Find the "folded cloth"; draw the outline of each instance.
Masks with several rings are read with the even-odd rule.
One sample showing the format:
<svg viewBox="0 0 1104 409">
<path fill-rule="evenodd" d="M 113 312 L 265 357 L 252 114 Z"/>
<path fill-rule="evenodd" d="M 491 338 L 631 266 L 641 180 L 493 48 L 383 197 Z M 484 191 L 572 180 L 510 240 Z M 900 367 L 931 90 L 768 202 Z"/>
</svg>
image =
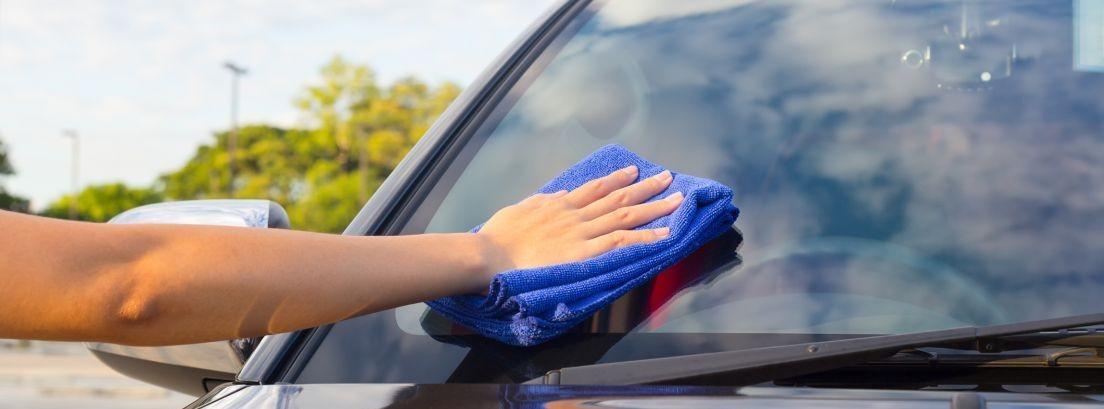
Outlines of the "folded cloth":
<svg viewBox="0 0 1104 409">
<path fill-rule="evenodd" d="M 487 295 L 460 295 L 431 301 L 427 304 L 444 316 L 487 337 L 512 345 L 525 346 L 540 344 L 565 332 L 632 289 L 646 282 L 730 227 L 740 212 L 732 203 L 733 193 L 731 189 L 715 181 L 672 172 L 673 180 L 667 189 L 648 201 L 659 200 L 677 191 L 685 194 L 685 199 L 673 213 L 637 228 L 648 229 L 666 226 L 670 228 L 670 236 L 659 241 L 620 248 L 587 260 L 545 267 L 513 270 L 500 273 L 493 278 Z M 551 193 L 563 190 L 574 190 L 588 181 L 604 176 L 629 165 L 637 165 L 641 179 L 661 173 L 665 168 L 648 161 L 619 145 L 607 145 L 594 152 L 539 189 L 537 193 Z"/>
</svg>

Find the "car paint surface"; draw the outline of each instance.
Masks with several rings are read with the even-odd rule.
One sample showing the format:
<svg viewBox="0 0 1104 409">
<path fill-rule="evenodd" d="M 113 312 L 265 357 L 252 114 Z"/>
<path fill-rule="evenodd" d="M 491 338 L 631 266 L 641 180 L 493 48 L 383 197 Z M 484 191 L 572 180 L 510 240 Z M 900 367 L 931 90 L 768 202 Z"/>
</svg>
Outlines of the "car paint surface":
<svg viewBox="0 0 1104 409">
<path fill-rule="evenodd" d="M 681 386 L 641 386 L 619 387 L 463 384 L 310 384 L 300 385 L 232 386 L 212 393 L 194 407 L 215 408 L 268 407 L 283 408 L 325 408 L 329 409 L 360 408 L 546 408 L 554 409 L 589 408 L 659 409 L 678 408 L 947 408 L 955 398 L 974 394 L 960 391 L 910 391 L 752 387 L 737 388 Z M 1082 408 L 1104 404 L 1104 395 L 1070 395 L 1022 394 L 995 392 L 979 394 L 990 408 Z"/>
</svg>

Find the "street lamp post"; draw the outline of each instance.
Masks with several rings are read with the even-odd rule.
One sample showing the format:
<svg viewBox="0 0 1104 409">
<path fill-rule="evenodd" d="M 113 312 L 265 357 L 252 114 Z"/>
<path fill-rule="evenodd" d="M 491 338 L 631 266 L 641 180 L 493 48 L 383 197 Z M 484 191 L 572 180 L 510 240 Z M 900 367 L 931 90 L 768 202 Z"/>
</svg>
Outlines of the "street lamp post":
<svg viewBox="0 0 1104 409">
<path fill-rule="evenodd" d="M 230 179 L 228 188 L 230 197 L 233 197 L 235 188 L 234 183 L 237 171 L 236 157 L 238 125 L 238 112 L 239 78 L 248 72 L 245 68 L 232 62 L 224 62 L 224 67 L 230 71 L 232 75 L 231 94 L 231 107 L 230 111 L 231 121 L 231 129 L 229 134 L 228 143 L 229 167 Z"/>
<path fill-rule="evenodd" d="M 67 129 L 62 132 L 62 136 L 71 140 L 71 199 L 69 205 L 69 219 L 74 220 L 78 219 L 78 212 L 77 203 L 79 192 L 79 166 L 80 150 L 79 135 L 75 130 Z"/>
</svg>

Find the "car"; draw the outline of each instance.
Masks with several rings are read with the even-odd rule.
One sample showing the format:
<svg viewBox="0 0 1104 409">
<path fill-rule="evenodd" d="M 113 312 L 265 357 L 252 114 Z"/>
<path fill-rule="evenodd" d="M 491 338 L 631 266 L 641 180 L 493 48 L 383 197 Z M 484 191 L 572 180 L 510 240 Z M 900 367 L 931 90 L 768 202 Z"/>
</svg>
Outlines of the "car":
<svg viewBox="0 0 1104 409">
<path fill-rule="evenodd" d="M 733 228 L 557 339 L 532 347 L 515 347 L 486 339 L 417 303 L 328 325 L 255 339 L 161 348 L 89 344 L 95 355 L 124 374 L 198 396 L 192 408 L 292 407 L 549 408 L 892 407 L 1079 407 L 1104 401 L 1104 166 L 1104 3 L 1096 0 L 833 0 L 572 0 L 558 3 L 533 24 L 448 108 L 347 227 L 346 235 L 384 235 L 468 231 L 501 207 L 522 199 L 571 164 L 603 145 L 617 143 L 673 170 L 716 180 L 733 188 L 741 214 Z M 235 224 L 260 228 L 289 228 L 280 206 L 264 201 L 169 203 L 131 210 L 113 221 Z"/>
</svg>

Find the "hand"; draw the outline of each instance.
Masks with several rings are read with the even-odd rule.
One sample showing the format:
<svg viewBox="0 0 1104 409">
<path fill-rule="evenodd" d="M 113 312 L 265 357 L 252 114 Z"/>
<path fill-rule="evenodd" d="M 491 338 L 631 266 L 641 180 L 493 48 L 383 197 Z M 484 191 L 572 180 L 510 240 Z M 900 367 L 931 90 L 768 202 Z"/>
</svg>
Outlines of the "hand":
<svg viewBox="0 0 1104 409">
<path fill-rule="evenodd" d="M 621 247 L 660 240 L 670 235 L 667 227 L 647 230 L 631 230 L 673 212 L 683 200 L 682 192 L 677 192 L 662 200 L 641 204 L 666 189 L 671 182 L 672 176 L 669 170 L 634 184 L 640 171 L 634 166 L 630 166 L 598 179 L 593 180 L 574 190 L 532 196 L 519 203 L 502 209 L 493 215 L 476 235 L 489 242 L 488 273 L 492 275 L 507 270 L 551 265 L 587 259 Z"/>
</svg>

